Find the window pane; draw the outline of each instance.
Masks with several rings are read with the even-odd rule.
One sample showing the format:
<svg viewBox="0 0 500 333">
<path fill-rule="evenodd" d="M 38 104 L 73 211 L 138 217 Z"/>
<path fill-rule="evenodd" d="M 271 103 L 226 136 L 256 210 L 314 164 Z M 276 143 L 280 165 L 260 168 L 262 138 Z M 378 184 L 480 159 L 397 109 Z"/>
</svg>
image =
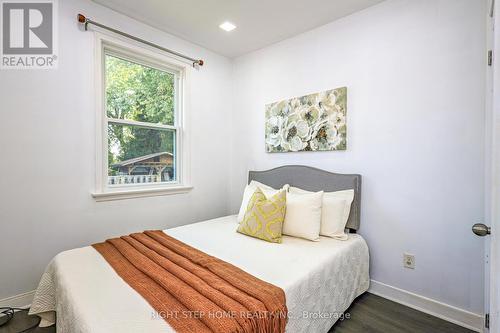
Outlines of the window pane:
<svg viewBox="0 0 500 333">
<path fill-rule="evenodd" d="M 113 185 L 147 183 L 169 182 L 176 181 L 175 136 L 175 131 L 171 130 L 165 130 L 151 129 L 143 127 L 108 123 L 108 144 L 109 148 L 108 157 L 108 184 Z"/>
<path fill-rule="evenodd" d="M 114 118 L 132 120 L 157 124 L 174 125 L 175 82 L 173 74 L 118 58 L 110 55 L 105 55 L 106 79 L 106 107 L 108 118 Z"/>
</svg>

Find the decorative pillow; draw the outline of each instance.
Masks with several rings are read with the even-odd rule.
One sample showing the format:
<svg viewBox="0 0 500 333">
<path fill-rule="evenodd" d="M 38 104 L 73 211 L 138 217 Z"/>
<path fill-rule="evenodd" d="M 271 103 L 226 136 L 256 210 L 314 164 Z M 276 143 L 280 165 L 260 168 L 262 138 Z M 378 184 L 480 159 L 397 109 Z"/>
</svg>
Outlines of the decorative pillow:
<svg viewBox="0 0 500 333">
<path fill-rule="evenodd" d="M 248 206 L 250 199 L 258 187 L 259 187 L 268 199 L 278 193 L 280 190 L 275 189 L 271 187 L 256 181 L 252 181 L 245 188 L 242 201 L 237 219 L 239 224 L 243 219 Z M 288 190 L 289 185 L 286 185 L 282 188 Z"/>
<path fill-rule="evenodd" d="M 286 191 L 283 190 L 268 199 L 260 188 L 257 188 L 249 201 L 248 206 L 243 219 L 239 225 L 237 231 L 243 234 L 271 242 L 276 243 L 282 243 L 282 228 L 286 210 Z"/>
<path fill-rule="evenodd" d="M 322 206 L 323 192 L 319 192 L 305 194 L 287 193 L 286 204 L 286 214 L 283 229 L 283 234 L 291 236 L 303 238 L 314 241 L 318 241 L 321 227 L 321 210 Z"/>
<path fill-rule="evenodd" d="M 351 207 L 354 197 L 354 190 L 342 190 L 344 191 L 329 192 L 325 192 L 323 196 L 321 224 L 320 235 L 330 237 L 341 240 L 347 240 L 348 238 L 345 232 L 345 228 L 349 217 Z M 303 194 L 314 193 L 293 187 L 290 187 L 290 193 Z"/>
</svg>

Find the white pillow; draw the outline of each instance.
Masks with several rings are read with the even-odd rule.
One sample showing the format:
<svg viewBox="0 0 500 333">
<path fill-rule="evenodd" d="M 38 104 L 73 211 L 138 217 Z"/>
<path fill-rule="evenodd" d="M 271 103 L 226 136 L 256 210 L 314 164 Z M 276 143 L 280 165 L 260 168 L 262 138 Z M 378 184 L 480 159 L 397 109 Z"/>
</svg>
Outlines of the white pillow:
<svg viewBox="0 0 500 333">
<path fill-rule="evenodd" d="M 345 229 L 349 216 L 352 202 L 354 198 L 354 190 L 347 190 L 332 192 L 325 192 L 323 196 L 321 224 L 320 235 L 330 237 L 341 240 L 347 240 L 348 237 L 345 233 Z M 303 194 L 314 193 L 293 187 L 290 187 L 290 193 Z"/>
<path fill-rule="evenodd" d="M 247 209 L 248 203 L 257 188 L 260 188 L 266 197 L 269 198 L 273 196 L 278 193 L 281 189 L 275 189 L 269 186 L 256 181 L 252 180 L 245 188 L 242 201 L 237 219 L 238 224 L 243 220 L 245 213 Z M 284 185 L 283 189 L 288 190 L 289 185 Z"/>
<path fill-rule="evenodd" d="M 321 211 L 323 196 L 323 191 L 320 192 L 303 194 L 291 193 L 287 193 L 286 212 L 283 227 L 283 234 L 291 236 L 303 238 L 314 241 L 319 241 L 319 237 L 321 225 Z"/>
</svg>

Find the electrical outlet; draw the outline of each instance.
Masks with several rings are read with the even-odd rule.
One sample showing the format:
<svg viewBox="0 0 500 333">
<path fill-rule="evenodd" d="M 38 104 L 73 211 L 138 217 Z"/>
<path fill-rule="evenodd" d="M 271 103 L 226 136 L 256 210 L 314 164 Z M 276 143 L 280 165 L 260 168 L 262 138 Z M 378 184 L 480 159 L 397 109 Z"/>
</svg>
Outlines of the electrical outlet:
<svg viewBox="0 0 500 333">
<path fill-rule="evenodd" d="M 415 256 L 411 254 L 405 253 L 404 254 L 403 259 L 403 263 L 405 268 L 415 269 Z"/>
</svg>

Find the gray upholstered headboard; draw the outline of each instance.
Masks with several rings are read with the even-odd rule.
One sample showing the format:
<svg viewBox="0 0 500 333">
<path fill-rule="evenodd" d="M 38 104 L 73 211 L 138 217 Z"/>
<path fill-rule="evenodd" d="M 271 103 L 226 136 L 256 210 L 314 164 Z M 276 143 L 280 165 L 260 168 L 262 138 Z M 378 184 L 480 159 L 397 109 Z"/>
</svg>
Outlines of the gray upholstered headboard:
<svg viewBox="0 0 500 333">
<path fill-rule="evenodd" d="M 306 166 L 290 165 L 292 166 L 283 166 L 264 171 L 249 171 L 249 181 L 254 180 L 275 188 L 280 188 L 285 184 L 311 191 L 321 191 L 330 192 L 350 189 L 354 189 L 354 200 L 352 204 L 349 218 L 346 227 L 352 231 L 357 231 L 360 226 L 361 179 L 361 175 L 353 174 L 341 174 L 333 173 L 319 169 Z"/>
</svg>

